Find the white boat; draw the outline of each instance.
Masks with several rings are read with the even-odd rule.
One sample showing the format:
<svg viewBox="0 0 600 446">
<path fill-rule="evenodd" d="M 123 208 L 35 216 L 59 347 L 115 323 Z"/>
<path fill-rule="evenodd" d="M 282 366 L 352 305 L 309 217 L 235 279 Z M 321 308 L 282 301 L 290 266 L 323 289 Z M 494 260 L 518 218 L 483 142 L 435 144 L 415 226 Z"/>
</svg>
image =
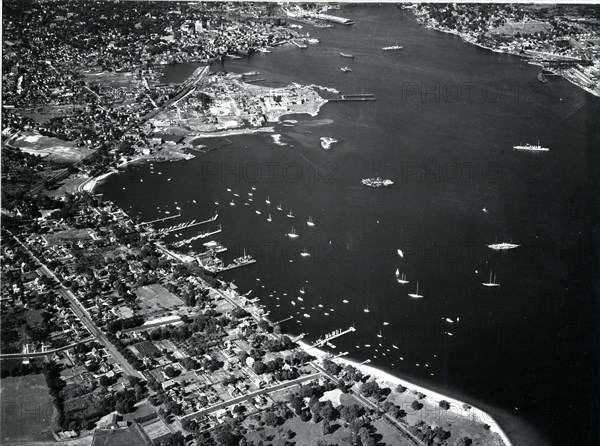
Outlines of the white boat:
<svg viewBox="0 0 600 446">
<path fill-rule="evenodd" d="M 342 57 L 349 58 L 354 58 L 354 55 L 348 53 L 340 52 L 340 56 Z"/>
<path fill-rule="evenodd" d="M 305 294 L 305 291 L 303 287 L 298 291 L 302 294 Z"/>
<path fill-rule="evenodd" d="M 532 145 L 528 143 L 524 145 L 517 145 L 513 147 L 516 150 L 521 150 L 538 152 L 542 152 L 549 151 L 549 148 L 542 147 L 539 143 L 539 140 L 537 145 Z"/>
<path fill-rule="evenodd" d="M 235 206 L 235 202 L 232 200 L 230 203 L 231 206 Z"/>
<path fill-rule="evenodd" d="M 348 67 L 342 67 L 339 69 L 343 72 L 353 72 L 351 71 L 353 70 Z"/>
<path fill-rule="evenodd" d="M 397 252 L 400 258 L 403 258 L 404 256 L 404 254 L 402 250 L 401 249 L 397 249 Z"/>
<path fill-rule="evenodd" d="M 490 277 L 488 282 L 486 283 L 482 283 L 483 286 L 490 287 L 497 287 L 501 285 L 497 283 L 496 282 L 496 276 L 494 273 L 493 282 L 492 279 L 492 271 L 490 271 Z"/>
<path fill-rule="evenodd" d="M 292 227 L 290 233 L 286 234 L 291 238 L 296 238 L 298 237 L 298 233 L 297 235 L 296 232 L 293 226 Z"/>
<path fill-rule="evenodd" d="M 370 311 L 368 307 L 367 307 L 362 310 L 366 313 L 369 313 Z"/>
<path fill-rule="evenodd" d="M 339 142 L 339 140 L 335 138 L 331 137 L 321 137 L 320 140 L 321 145 L 323 149 L 328 150 L 330 149 L 332 144 Z"/>
<path fill-rule="evenodd" d="M 382 336 L 381 329 L 379 333 L 377 336 L 378 338 L 382 338 Z"/>
<path fill-rule="evenodd" d="M 272 220 L 271 214 L 270 213 L 267 219 L 268 222 L 271 222 Z"/>
<path fill-rule="evenodd" d="M 400 278 L 400 273 L 399 269 L 397 269 L 395 274 L 396 274 L 397 279 L 399 276 Z"/>
<path fill-rule="evenodd" d="M 312 255 L 308 252 L 307 251 L 305 247 L 304 250 L 299 254 L 304 257 Z"/>
<path fill-rule="evenodd" d="M 219 205 L 219 201 L 218 200 L 213 203 L 218 206 Z M 195 204 L 195 201 L 194 202 Z"/>
<path fill-rule="evenodd" d="M 256 187 L 254 185 L 250 188 L 254 191 L 256 190 Z"/>
<path fill-rule="evenodd" d="M 398 283 L 403 284 L 407 284 L 411 282 L 406 279 L 406 274 L 402 273 L 400 277 L 398 278 L 397 279 Z"/>
<path fill-rule="evenodd" d="M 420 295 L 418 289 L 419 285 L 417 280 L 417 284 L 416 291 L 415 293 L 408 293 L 409 297 L 414 298 L 423 298 L 423 295 Z"/>
<path fill-rule="evenodd" d="M 345 304 L 349 303 L 349 301 L 345 299 L 341 302 L 343 302 Z"/>
<path fill-rule="evenodd" d="M 315 224 L 310 216 L 309 217 L 307 223 L 307 225 L 312 227 L 312 226 L 316 225 Z"/>
<path fill-rule="evenodd" d="M 504 242 L 502 243 L 498 243 L 487 245 L 488 248 L 496 250 L 505 250 L 514 249 L 520 246 L 519 244 L 516 244 Z"/>
<path fill-rule="evenodd" d="M 395 46 L 391 46 L 383 47 L 382 50 L 384 51 L 388 51 L 399 50 L 403 49 L 403 47 L 398 45 L 393 45 Z"/>
<path fill-rule="evenodd" d="M 291 209 L 287 215 L 287 217 L 292 218 L 294 218 L 294 216 L 292 212 L 292 211 Z"/>
<path fill-rule="evenodd" d="M 277 206 L 277 210 L 280 211 L 282 211 L 282 206 L 281 201 Z"/>
<path fill-rule="evenodd" d="M 265 204 L 269 204 L 271 203 L 270 198 L 269 196 L 268 196 L 265 201 L 267 203 Z"/>
<path fill-rule="evenodd" d="M 259 215 L 261 214 L 261 212 L 259 208 L 254 212 Z"/>
</svg>

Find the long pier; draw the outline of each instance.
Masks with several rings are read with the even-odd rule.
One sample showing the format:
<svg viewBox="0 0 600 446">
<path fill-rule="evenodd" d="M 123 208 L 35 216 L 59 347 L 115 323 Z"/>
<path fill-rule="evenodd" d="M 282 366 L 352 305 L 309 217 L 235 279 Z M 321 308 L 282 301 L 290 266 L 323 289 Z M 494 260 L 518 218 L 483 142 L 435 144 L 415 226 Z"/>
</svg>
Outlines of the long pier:
<svg viewBox="0 0 600 446">
<path fill-rule="evenodd" d="M 345 330 L 340 329 L 325 335 L 325 337 L 316 341 L 311 347 L 312 348 L 317 348 L 323 345 L 336 338 L 346 334 L 352 332 L 356 331 L 355 327 L 352 326 Z"/>
<path fill-rule="evenodd" d="M 200 239 L 205 238 L 218 233 L 222 232 L 222 228 L 220 224 L 218 230 L 202 233 L 184 240 L 183 240 L 173 243 L 173 246 L 177 247 L 181 247 L 188 243 L 189 243 L 198 239 Z"/>
<path fill-rule="evenodd" d="M 340 98 L 327 99 L 329 100 L 327 101 L 375 101 L 376 99 L 375 95 L 370 93 L 366 93 L 362 94 L 342 94 Z"/>
<path fill-rule="evenodd" d="M 179 214 L 171 216 L 169 216 L 153 220 L 145 222 L 139 223 L 139 225 L 147 225 L 159 222 L 166 221 L 170 219 L 172 219 L 177 218 L 181 216 L 180 212 Z"/>
<path fill-rule="evenodd" d="M 221 272 L 230 270 L 251 264 L 256 263 L 256 259 L 253 259 L 246 261 L 243 263 L 233 263 L 225 267 L 217 269 L 217 272 Z"/>
<path fill-rule="evenodd" d="M 216 215 L 206 221 L 197 222 L 194 220 L 186 223 L 182 223 L 178 225 L 167 227 L 169 228 L 163 228 L 156 231 L 160 233 L 167 234 L 176 231 L 193 227 L 212 222 L 216 221 L 218 217 L 218 214 L 214 214 Z"/>
</svg>

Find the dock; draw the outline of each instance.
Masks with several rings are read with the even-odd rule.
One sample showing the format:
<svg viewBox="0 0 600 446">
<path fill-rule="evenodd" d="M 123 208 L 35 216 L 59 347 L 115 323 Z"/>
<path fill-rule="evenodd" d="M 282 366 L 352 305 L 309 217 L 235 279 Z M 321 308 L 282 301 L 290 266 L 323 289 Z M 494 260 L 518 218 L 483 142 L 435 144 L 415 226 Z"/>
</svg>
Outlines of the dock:
<svg viewBox="0 0 600 446">
<path fill-rule="evenodd" d="M 237 268 L 255 263 L 256 263 L 256 259 L 251 259 L 241 263 L 233 263 L 225 267 L 217 269 L 217 272 L 221 272 L 231 270 Z"/>
<path fill-rule="evenodd" d="M 330 101 L 375 101 L 376 99 L 375 95 L 370 93 L 366 93 L 362 94 L 342 94 L 340 98 L 327 99 Z"/>
<path fill-rule="evenodd" d="M 186 244 L 196 240 L 199 239 L 205 238 L 218 233 L 222 232 L 222 228 L 220 224 L 218 230 L 212 231 L 198 234 L 198 235 L 191 237 L 187 239 L 181 240 L 177 242 L 172 243 L 173 246 L 178 248 L 183 246 Z"/>
<path fill-rule="evenodd" d="M 159 229 L 156 231 L 163 234 L 168 234 L 172 232 L 197 226 L 216 221 L 218 217 L 218 214 L 215 214 L 213 217 L 205 221 L 197 222 L 194 220 L 165 228 Z"/>
<path fill-rule="evenodd" d="M 326 335 L 322 338 L 317 340 L 310 348 L 317 348 L 329 343 L 332 340 L 336 338 L 344 335 L 348 333 L 356 331 L 355 327 L 352 326 L 345 330 L 339 329 Z"/>
<path fill-rule="evenodd" d="M 156 219 L 154 220 L 139 223 L 139 225 L 144 226 L 142 225 L 147 225 L 159 222 L 166 221 L 170 219 L 172 219 L 177 218 L 181 216 L 180 212 L 179 214 Z"/>
</svg>

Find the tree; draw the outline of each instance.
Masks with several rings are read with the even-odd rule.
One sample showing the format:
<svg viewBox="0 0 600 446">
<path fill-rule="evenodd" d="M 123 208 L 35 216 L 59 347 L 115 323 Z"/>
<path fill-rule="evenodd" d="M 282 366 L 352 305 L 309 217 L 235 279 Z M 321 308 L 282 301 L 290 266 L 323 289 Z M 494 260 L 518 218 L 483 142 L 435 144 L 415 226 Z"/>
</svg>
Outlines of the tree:
<svg viewBox="0 0 600 446">
<path fill-rule="evenodd" d="M 439 403 L 439 406 L 445 410 L 448 410 L 450 408 L 450 404 L 449 402 L 445 400 L 441 400 Z"/>
<path fill-rule="evenodd" d="M 372 380 L 362 384 L 360 390 L 363 395 L 368 397 L 373 396 L 375 396 L 379 394 L 380 390 L 378 383 L 376 381 Z"/>
<path fill-rule="evenodd" d="M 256 374 L 259 375 L 266 373 L 267 369 L 266 365 L 261 361 L 256 361 L 254 364 L 253 369 Z"/>
<path fill-rule="evenodd" d="M 455 442 L 455 446 L 469 446 L 472 444 L 472 440 L 468 437 L 461 437 Z"/>
<path fill-rule="evenodd" d="M 420 410 L 423 406 L 423 404 L 416 400 L 414 400 L 411 405 L 412 408 L 416 411 Z"/>
</svg>

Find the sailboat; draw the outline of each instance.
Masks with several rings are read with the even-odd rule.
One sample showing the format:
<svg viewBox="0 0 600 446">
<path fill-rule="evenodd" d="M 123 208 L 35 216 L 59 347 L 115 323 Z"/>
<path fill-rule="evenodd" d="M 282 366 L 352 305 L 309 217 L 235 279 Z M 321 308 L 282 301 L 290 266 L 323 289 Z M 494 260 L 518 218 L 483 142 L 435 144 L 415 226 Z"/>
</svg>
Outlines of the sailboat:
<svg viewBox="0 0 600 446">
<path fill-rule="evenodd" d="M 490 287 L 497 287 L 501 285 L 497 283 L 496 282 L 496 276 L 494 273 L 493 282 L 492 279 L 492 271 L 490 271 L 490 277 L 488 282 L 486 283 L 482 283 L 483 286 Z"/>
<path fill-rule="evenodd" d="M 399 269 L 397 269 L 395 275 L 396 273 L 396 277 L 397 279 L 400 275 Z"/>
<path fill-rule="evenodd" d="M 422 298 L 423 296 L 424 295 L 420 295 L 418 290 L 419 284 L 417 280 L 417 284 L 416 291 L 415 293 L 408 293 L 409 297 L 414 298 Z"/>
<path fill-rule="evenodd" d="M 370 311 L 368 307 L 367 307 L 362 310 L 366 313 L 369 313 Z"/>
<path fill-rule="evenodd" d="M 397 279 L 398 283 L 403 284 L 407 284 L 411 282 L 407 280 L 406 279 L 406 274 L 404 273 L 402 273 L 400 277 L 397 276 Z"/>
<path fill-rule="evenodd" d="M 377 336 L 378 338 L 382 338 L 382 334 L 380 329 L 378 336 L 377 334 Z"/>
<path fill-rule="evenodd" d="M 267 203 L 265 204 L 269 204 L 271 203 L 270 198 L 269 196 L 268 196 L 265 201 Z"/>
<path fill-rule="evenodd" d="M 232 200 L 230 203 L 231 206 L 235 206 L 235 202 Z"/>
<path fill-rule="evenodd" d="M 294 218 L 294 216 L 291 209 L 290 208 L 289 214 L 288 212 L 287 217 L 292 218 Z"/>
<path fill-rule="evenodd" d="M 298 237 L 298 233 L 297 235 L 296 232 L 293 226 L 292 227 L 290 233 L 286 234 L 291 238 L 295 238 Z"/>
<path fill-rule="evenodd" d="M 282 211 L 282 206 L 281 201 L 277 206 L 277 210 L 280 211 Z"/>
<path fill-rule="evenodd" d="M 269 212 L 269 215 L 267 219 L 268 222 L 271 222 L 272 220 L 271 214 Z"/>
<path fill-rule="evenodd" d="M 302 252 L 299 254 L 304 257 L 309 256 L 310 256 L 310 255 L 309 251 L 308 253 L 305 247 Z"/>
<path fill-rule="evenodd" d="M 307 223 L 307 225 L 312 227 L 312 226 L 316 225 L 315 224 L 310 216 L 309 217 Z"/>
<path fill-rule="evenodd" d="M 256 213 L 256 214 L 260 215 L 261 213 L 260 209 L 259 208 L 255 211 Z"/>
<path fill-rule="evenodd" d="M 402 259 L 404 256 L 404 254 L 402 250 L 401 249 L 397 249 L 398 256 L 399 255 Z"/>
</svg>

